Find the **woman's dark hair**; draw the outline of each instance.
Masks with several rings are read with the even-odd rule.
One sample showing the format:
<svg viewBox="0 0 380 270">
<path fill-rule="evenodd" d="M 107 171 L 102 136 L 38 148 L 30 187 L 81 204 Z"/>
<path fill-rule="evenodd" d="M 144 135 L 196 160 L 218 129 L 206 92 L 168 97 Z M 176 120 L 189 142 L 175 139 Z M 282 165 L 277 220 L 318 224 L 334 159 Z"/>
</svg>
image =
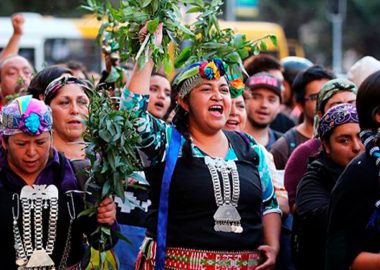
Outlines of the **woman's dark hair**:
<svg viewBox="0 0 380 270">
<path fill-rule="evenodd" d="M 292 87 L 296 101 L 300 103 L 300 104 L 304 104 L 305 102 L 305 94 L 307 85 L 312 82 L 318 80 L 326 79 L 329 80 L 335 79 L 336 77 L 333 73 L 317 65 L 314 65 L 307 69 L 298 73 L 295 79 L 294 80 Z"/>
<path fill-rule="evenodd" d="M 173 119 L 173 123 L 176 128 L 179 132 L 185 139 L 186 140 L 183 146 L 183 158 L 189 162 L 191 162 L 192 158 L 192 153 L 190 135 L 188 131 L 188 124 L 189 120 L 188 116 L 188 112 L 184 110 L 181 106 L 177 104 L 176 107 L 176 111 L 175 115 Z M 178 85 L 172 84 L 172 102 L 174 99 L 174 103 L 176 103 L 177 95 L 178 97 L 179 90 L 183 84 L 184 81 Z M 188 103 L 188 99 L 189 95 L 188 95 L 184 97 L 184 101 Z M 173 81 L 175 81 L 174 78 Z"/>
<path fill-rule="evenodd" d="M 373 130 L 379 128 L 380 124 L 376 122 L 374 118 L 376 113 L 380 113 L 380 71 L 377 71 L 365 79 L 360 86 L 358 92 L 356 102 L 356 106 L 358 114 L 359 120 L 359 124 L 361 129 L 371 129 Z"/>
<path fill-rule="evenodd" d="M 49 83 L 55 79 L 63 75 L 64 74 L 68 74 L 73 75 L 71 70 L 65 67 L 59 66 L 51 66 L 42 70 L 35 75 L 31 81 L 29 86 L 28 89 L 28 93 L 32 95 L 34 99 L 40 99 L 40 95 L 44 95 L 45 90 Z"/>
</svg>

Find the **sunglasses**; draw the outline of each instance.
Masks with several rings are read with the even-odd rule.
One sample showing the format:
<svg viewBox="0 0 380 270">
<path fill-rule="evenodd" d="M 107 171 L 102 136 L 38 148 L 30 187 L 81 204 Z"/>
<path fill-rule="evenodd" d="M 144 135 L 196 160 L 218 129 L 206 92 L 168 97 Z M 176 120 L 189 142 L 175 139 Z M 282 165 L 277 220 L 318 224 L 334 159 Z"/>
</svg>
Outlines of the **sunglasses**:
<svg viewBox="0 0 380 270">
<path fill-rule="evenodd" d="M 305 102 L 310 101 L 317 101 L 318 99 L 319 94 L 317 93 L 315 94 L 313 94 L 308 97 L 304 98 L 304 100 Z"/>
</svg>

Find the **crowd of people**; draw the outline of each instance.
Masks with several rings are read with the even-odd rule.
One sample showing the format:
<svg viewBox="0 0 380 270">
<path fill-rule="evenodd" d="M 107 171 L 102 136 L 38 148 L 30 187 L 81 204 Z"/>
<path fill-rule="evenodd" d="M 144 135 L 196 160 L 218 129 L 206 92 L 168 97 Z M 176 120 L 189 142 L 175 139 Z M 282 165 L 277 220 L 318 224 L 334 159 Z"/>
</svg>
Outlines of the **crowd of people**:
<svg viewBox="0 0 380 270">
<path fill-rule="evenodd" d="M 27 59 L 17 54 L 24 21 L 20 14 L 12 17 L 14 33 L 0 56 L 1 121 L 0 178 L 0 213 L 3 218 L 0 229 L 4 236 L 0 251 L 1 269 L 84 269 L 94 264 L 90 247 L 99 248 L 96 228 L 99 224 L 110 228 L 114 241 L 107 243 L 108 254 L 116 259 L 106 267 L 125 270 L 161 269 L 302 270 L 344 269 L 363 270 L 380 269 L 380 79 L 380 62 L 368 55 L 353 65 L 345 78 L 339 78 L 331 71 L 304 58 L 290 57 L 280 60 L 264 53 L 244 59 L 244 67 L 248 74 L 243 80 L 229 78 L 224 59 L 205 59 L 191 64 L 179 71 L 171 82 L 150 60 L 141 68 L 125 69 L 109 55 L 105 55 L 105 68 L 97 80 L 89 77 L 83 65 L 73 62 L 50 66 L 36 73 Z M 134 184 L 125 190 L 126 203 L 119 198 L 106 198 L 98 206 L 95 216 L 78 216 L 90 199 L 78 174 L 78 166 L 89 165 L 84 149 L 85 121 L 94 91 L 103 91 L 116 98 L 115 110 L 134 110 L 138 119 L 132 123 L 141 140 L 135 147 L 142 169 L 125 178 Z M 154 32 L 156 47 L 161 45 L 163 24 Z M 115 238 L 120 233 L 132 242 L 128 243 Z M 147 33 L 146 25 L 139 33 L 144 37 Z"/>
</svg>

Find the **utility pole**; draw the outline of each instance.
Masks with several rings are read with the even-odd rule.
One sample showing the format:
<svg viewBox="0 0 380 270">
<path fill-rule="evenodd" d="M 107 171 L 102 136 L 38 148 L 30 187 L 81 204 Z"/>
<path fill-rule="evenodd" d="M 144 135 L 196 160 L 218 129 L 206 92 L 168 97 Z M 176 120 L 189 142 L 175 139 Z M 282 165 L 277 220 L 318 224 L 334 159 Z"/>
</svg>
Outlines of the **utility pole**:
<svg viewBox="0 0 380 270">
<path fill-rule="evenodd" d="M 341 74 L 342 72 L 342 27 L 346 14 L 346 10 L 347 0 L 328 0 L 328 17 L 332 24 L 332 38 L 333 44 L 332 48 L 333 64 L 333 68 L 336 74 Z"/>
<path fill-rule="evenodd" d="M 226 20 L 229 21 L 235 21 L 236 19 L 236 0 L 226 0 L 226 10 L 225 8 Z"/>
</svg>

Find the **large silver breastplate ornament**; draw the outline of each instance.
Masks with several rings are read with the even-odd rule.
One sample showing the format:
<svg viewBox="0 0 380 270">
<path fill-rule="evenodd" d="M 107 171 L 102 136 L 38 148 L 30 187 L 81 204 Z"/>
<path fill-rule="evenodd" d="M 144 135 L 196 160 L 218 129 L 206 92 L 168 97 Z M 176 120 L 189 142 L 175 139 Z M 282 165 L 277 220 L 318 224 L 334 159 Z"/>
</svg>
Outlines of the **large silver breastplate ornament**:
<svg viewBox="0 0 380 270">
<path fill-rule="evenodd" d="M 27 185 L 22 188 L 17 205 L 17 209 L 12 208 L 13 218 L 13 230 L 15 242 L 16 258 L 16 263 L 19 267 L 18 270 L 35 269 L 55 269 L 54 263 L 50 256 L 53 252 L 57 226 L 58 214 L 58 190 L 56 186 L 52 185 L 35 185 L 29 186 Z M 49 209 L 49 217 L 48 234 L 45 246 L 43 244 L 43 209 Z M 21 201 L 23 234 L 21 235 L 18 227 L 19 211 L 19 201 Z M 18 197 L 18 194 L 14 194 L 13 198 Z M 32 226 L 34 231 L 32 232 Z"/>
<path fill-rule="evenodd" d="M 241 218 L 237 210 L 237 207 L 240 194 L 240 185 L 238 171 L 235 162 L 231 160 L 227 161 L 219 158 L 212 158 L 205 155 L 205 163 L 210 172 L 213 184 L 215 199 L 218 207 L 213 217 L 215 222 L 214 229 L 216 231 L 238 233 L 242 233 L 243 229 L 240 222 Z M 232 191 L 231 189 L 230 176 L 231 174 L 232 186 Z M 220 182 L 218 171 L 222 178 Z M 221 183 L 222 182 L 223 188 L 223 194 Z"/>
</svg>

